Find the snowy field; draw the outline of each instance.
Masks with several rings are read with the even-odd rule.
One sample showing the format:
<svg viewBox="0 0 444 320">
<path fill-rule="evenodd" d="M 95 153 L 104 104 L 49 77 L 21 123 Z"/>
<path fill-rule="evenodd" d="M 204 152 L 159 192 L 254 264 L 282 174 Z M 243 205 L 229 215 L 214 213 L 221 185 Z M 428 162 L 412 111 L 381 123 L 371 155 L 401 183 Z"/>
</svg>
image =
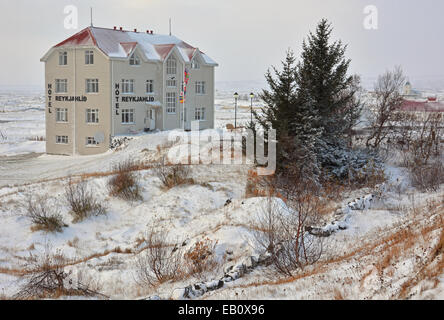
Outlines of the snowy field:
<svg viewBox="0 0 444 320">
<path fill-rule="evenodd" d="M 41 256 L 49 250 L 64 257 L 66 270 L 72 271 L 96 282 L 100 293 L 115 299 L 134 299 L 150 297 L 171 298 L 183 298 L 183 288 L 200 281 L 210 282 L 224 276 L 226 270 L 262 253 L 253 239 L 252 222 L 266 205 L 267 198 L 246 196 L 247 172 L 252 168 L 247 165 L 191 165 L 192 183 L 165 190 L 153 170 L 148 167 L 139 171 L 142 200 L 129 202 L 110 196 L 107 187 L 113 165 L 129 158 L 148 165 L 156 161 L 168 151 L 168 131 L 136 136 L 122 148 L 99 155 L 71 157 L 45 155 L 45 143 L 36 138 L 44 135 L 43 95 L 39 92 L 0 92 L 0 299 L 15 295 L 23 283 L 22 275 L 32 256 Z M 292 277 L 277 275 L 261 264 L 235 281 L 226 281 L 221 288 L 195 297 L 202 299 L 444 299 L 444 273 L 439 255 L 442 250 L 442 223 L 444 216 L 444 187 L 435 192 L 422 193 L 411 187 L 407 174 L 399 167 L 396 159 L 388 159 L 386 166 L 388 181 L 372 203 L 353 210 L 348 209 L 348 203 L 375 194 L 375 190 L 366 188 L 343 193 L 331 205 L 331 210 L 323 215 L 322 220 L 326 227 L 338 223 L 342 227 L 325 240 L 325 256 L 317 264 L 308 267 Z M 146 249 L 146 233 L 149 225 L 169 231 L 169 241 L 188 250 L 198 241 L 207 238 L 214 242 L 218 265 L 202 279 L 187 278 L 174 282 L 166 282 L 155 288 L 142 287 L 136 280 L 138 256 Z M 64 200 L 64 189 L 70 176 L 86 179 L 98 200 L 106 206 L 106 215 L 89 218 L 81 222 L 74 221 Z M 46 196 L 59 209 L 66 226 L 60 233 L 48 233 L 33 229 L 29 220 L 24 216 L 26 199 L 30 196 Z M 227 123 L 234 123 L 234 108 L 233 89 L 226 85 L 217 91 L 216 110 L 217 127 L 223 129 Z M 248 95 L 254 86 L 243 88 L 239 85 L 239 124 L 250 120 L 250 103 Z M 279 204 L 285 206 L 281 199 L 273 199 Z M 260 107 L 260 101 L 254 101 L 254 107 Z"/>
</svg>

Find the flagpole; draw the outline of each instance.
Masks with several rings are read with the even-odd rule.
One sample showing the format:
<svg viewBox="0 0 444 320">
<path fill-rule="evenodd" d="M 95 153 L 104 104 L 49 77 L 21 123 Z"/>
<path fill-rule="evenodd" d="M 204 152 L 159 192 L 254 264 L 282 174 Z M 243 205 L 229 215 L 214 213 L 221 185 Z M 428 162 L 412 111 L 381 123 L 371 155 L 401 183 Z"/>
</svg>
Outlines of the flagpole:
<svg viewBox="0 0 444 320">
<path fill-rule="evenodd" d="M 182 122 L 183 129 L 185 132 L 185 92 L 184 88 L 185 84 L 184 80 L 185 68 L 185 63 L 183 63 L 183 71 L 182 86 L 183 102 L 182 119 L 183 117 Z"/>
</svg>

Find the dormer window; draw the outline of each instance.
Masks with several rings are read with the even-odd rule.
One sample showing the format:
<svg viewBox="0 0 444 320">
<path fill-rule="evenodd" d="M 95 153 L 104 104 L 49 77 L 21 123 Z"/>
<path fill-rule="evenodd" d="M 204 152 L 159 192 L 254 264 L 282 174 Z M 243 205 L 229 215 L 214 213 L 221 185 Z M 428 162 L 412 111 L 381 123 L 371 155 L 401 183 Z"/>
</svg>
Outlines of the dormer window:
<svg viewBox="0 0 444 320">
<path fill-rule="evenodd" d="M 196 60 L 198 59 L 194 58 L 191 63 L 191 68 L 194 69 L 200 69 L 200 63 Z"/>
<path fill-rule="evenodd" d="M 59 65 L 67 65 L 68 60 L 67 57 L 67 53 L 66 51 L 63 51 L 59 52 Z"/>
<path fill-rule="evenodd" d="M 140 65 L 140 60 L 137 54 L 136 53 L 132 53 L 134 54 L 130 57 L 130 65 L 131 65 L 135 66 Z"/>
<path fill-rule="evenodd" d="M 177 73 L 177 66 L 176 59 L 172 56 L 171 55 L 167 61 L 167 74 L 170 75 L 176 75 Z"/>
</svg>

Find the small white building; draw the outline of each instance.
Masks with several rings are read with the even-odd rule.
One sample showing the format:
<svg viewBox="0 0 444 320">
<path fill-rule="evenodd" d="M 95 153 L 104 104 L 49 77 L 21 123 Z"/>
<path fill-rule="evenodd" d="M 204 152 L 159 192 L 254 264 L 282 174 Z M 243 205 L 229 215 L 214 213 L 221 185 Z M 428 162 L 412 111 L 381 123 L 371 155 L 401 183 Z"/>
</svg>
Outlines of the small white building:
<svg viewBox="0 0 444 320">
<path fill-rule="evenodd" d="M 46 105 L 46 149 L 49 154 L 82 155 L 102 153 L 108 150 L 113 136 L 150 130 L 189 129 L 191 121 L 199 120 L 201 129 L 214 128 L 215 67 L 219 65 L 202 51 L 173 36 L 156 34 L 151 31 L 141 32 L 124 30 L 116 27 L 112 29 L 88 27 L 51 48 L 41 60 L 45 65 Z"/>
</svg>

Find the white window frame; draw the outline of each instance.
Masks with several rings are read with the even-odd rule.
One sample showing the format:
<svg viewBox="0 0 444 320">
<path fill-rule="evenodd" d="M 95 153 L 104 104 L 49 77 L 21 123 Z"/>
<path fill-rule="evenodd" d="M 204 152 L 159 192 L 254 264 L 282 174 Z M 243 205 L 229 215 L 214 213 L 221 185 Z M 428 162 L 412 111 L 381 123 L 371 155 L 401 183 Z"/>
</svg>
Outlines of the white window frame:
<svg viewBox="0 0 444 320">
<path fill-rule="evenodd" d="M 176 114 L 177 100 L 177 96 L 176 92 L 167 92 L 166 95 L 166 110 L 168 114 Z"/>
<path fill-rule="evenodd" d="M 61 123 L 67 123 L 68 121 L 68 109 L 66 108 L 56 108 L 56 122 Z"/>
<path fill-rule="evenodd" d="M 129 64 L 132 66 L 140 66 L 140 59 L 138 55 L 134 52 L 131 56 L 129 60 Z"/>
<path fill-rule="evenodd" d="M 197 95 L 205 95 L 206 93 L 206 87 L 205 89 L 206 84 L 205 81 L 196 81 L 195 86 L 195 91 Z"/>
<path fill-rule="evenodd" d="M 60 51 L 59 54 L 59 66 L 64 66 L 68 65 L 68 55 L 67 51 Z"/>
<path fill-rule="evenodd" d="M 166 87 L 171 88 L 176 88 L 177 86 L 177 80 L 175 79 L 167 79 L 166 82 Z"/>
<path fill-rule="evenodd" d="M 200 62 L 196 60 L 198 59 L 195 58 L 193 60 L 192 58 L 191 67 L 193 69 L 200 69 Z"/>
<path fill-rule="evenodd" d="M 176 75 L 177 73 L 177 62 L 175 58 L 176 57 L 170 56 L 167 61 L 166 64 L 166 74 L 169 75 Z"/>
<path fill-rule="evenodd" d="M 146 80 L 146 93 L 149 94 L 153 94 L 154 92 L 154 80 Z"/>
<path fill-rule="evenodd" d="M 56 144 L 68 144 L 68 136 L 62 136 L 56 135 Z"/>
<path fill-rule="evenodd" d="M 96 147 L 100 144 L 93 138 L 95 137 L 86 137 L 85 141 L 85 145 L 88 147 Z"/>
<path fill-rule="evenodd" d="M 94 63 L 94 51 L 92 50 L 86 50 L 85 53 L 85 65 L 93 65 Z"/>
<path fill-rule="evenodd" d="M 195 120 L 201 121 L 205 121 L 205 107 L 196 107 L 194 116 Z"/>
<path fill-rule="evenodd" d="M 99 123 L 99 109 L 95 109 L 90 108 L 86 109 L 86 123 L 91 124 L 95 124 Z"/>
<path fill-rule="evenodd" d="M 133 108 L 124 108 L 126 109 L 121 109 L 121 124 L 135 124 L 135 109 Z M 128 119 L 125 119 L 126 118 Z"/>
<path fill-rule="evenodd" d="M 55 92 L 58 93 L 67 93 L 68 91 L 68 83 L 67 79 L 55 79 Z"/>
<path fill-rule="evenodd" d="M 85 92 L 89 94 L 94 93 L 98 93 L 99 91 L 99 80 L 97 79 L 86 79 Z"/>
<path fill-rule="evenodd" d="M 133 79 L 122 79 L 121 83 L 122 93 L 123 94 L 134 94 L 135 80 Z"/>
</svg>

